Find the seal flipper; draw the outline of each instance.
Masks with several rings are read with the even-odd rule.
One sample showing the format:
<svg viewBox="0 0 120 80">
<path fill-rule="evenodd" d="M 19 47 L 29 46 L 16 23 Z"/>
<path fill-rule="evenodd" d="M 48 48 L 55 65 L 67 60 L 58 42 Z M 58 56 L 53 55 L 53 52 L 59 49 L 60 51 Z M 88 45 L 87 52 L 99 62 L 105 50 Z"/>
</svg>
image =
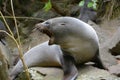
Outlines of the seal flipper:
<svg viewBox="0 0 120 80">
<path fill-rule="evenodd" d="M 75 63 L 73 57 L 69 55 L 65 55 L 67 54 L 64 52 L 63 59 L 61 59 L 62 66 L 64 73 L 64 75 L 63 80 L 75 80 L 77 78 L 78 74 L 77 68 L 76 67 L 74 63 Z"/>
<path fill-rule="evenodd" d="M 111 73 L 117 76 L 119 76 L 119 70 L 120 70 L 119 65 L 116 64 L 116 62 L 114 62 L 114 58 L 112 59 L 113 56 L 110 56 L 110 54 L 107 54 L 107 53 L 106 54 L 102 54 L 102 53 L 101 54 L 99 53 L 95 56 L 94 61 L 97 65 L 94 65 L 98 67 L 109 71 Z M 110 60 L 111 61 L 111 63 L 108 60 Z M 112 64 L 114 62 L 114 64 Z M 107 55 L 108 55 L 108 56 Z M 106 58 L 107 57 L 107 58 Z M 113 61 L 112 60 L 113 60 Z"/>
<path fill-rule="evenodd" d="M 106 69 L 106 68 L 103 64 L 101 58 L 100 59 L 99 49 L 98 49 L 95 56 L 92 61 L 93 62 L 95 62 L 95 66 L 96 66 L 102 69 Z"/>
</svg>

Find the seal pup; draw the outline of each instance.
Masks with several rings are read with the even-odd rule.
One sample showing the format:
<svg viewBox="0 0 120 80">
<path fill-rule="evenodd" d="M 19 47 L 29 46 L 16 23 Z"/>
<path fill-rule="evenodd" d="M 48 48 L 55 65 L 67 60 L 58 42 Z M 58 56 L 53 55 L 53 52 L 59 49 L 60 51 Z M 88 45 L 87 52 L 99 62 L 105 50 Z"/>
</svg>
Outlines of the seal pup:
<svg viewBox="0 0 120 80">
<path fill-rule="evenodd" d="M 100 58 L 99 57 L 99 42 L 98 37 L 95 30 L 89 25 L 86 23 L 76 18 L 70 17 L 59 17 L 55 18 L 49 19 L 41 23 L 36 24 L 36 29 L 41 31 L 42 32 L 46 34 L 50 37 L 49 44 L 50 45 L 55 44 L 60 45 L 62 51 L 64 55 L 64 59 L 65 65 L 62 67 L 64 71 L 64 76 L 63 80 L 75 80 L 78 74 L 77 69 L 75 65 L 76 64 L 81 64 L 92 60 L 93 61 L 97 63 L 102 67 L 104 67 L 101 62 Z M 72 67 L 69 66 L 73 65 L 72 66 Z"/>
<path fill-rule="evenodd" d="M 63 59 L 63 55 L 62 52 L 60 48 L 61 47 L 57 45 L 53 45 L 49 46 L 48 44 L 48 40 L 47 42 L 45 42 L 34 47 L 29 50 L 25 53 L 23 57 L 27 66 L 29 67 L 27 68 L 34 67 L 39 67 L 37 66 L 44 67 L 48 67 L 46 66 L 53 67 L 59 67 L 61 66 L 63 62 L 62 63 Z M 19 73 L 23 71 L 24 68 L 23 67 L 21 60 L 18 61 L 18 62 L 12 70 L 10 74 L 10 76 L 12 80 L 15 79 L 15 78 Z"/>
</svg>

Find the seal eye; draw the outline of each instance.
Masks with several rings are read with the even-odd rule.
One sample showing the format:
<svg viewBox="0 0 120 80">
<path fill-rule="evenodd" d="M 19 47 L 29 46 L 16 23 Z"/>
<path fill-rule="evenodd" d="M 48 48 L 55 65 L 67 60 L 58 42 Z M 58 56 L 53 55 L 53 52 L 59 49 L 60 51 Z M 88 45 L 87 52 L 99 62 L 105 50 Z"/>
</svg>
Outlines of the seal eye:
<svg viewBox="0 0 120 80">
<path fill-rule="evenodd" d="M 49 22 L 45 22 L 45 24 L 49 25 L 50 23 Z"/>
<path fill-rule="evenodd" d="M 46 22 L 44 23 L 46 27 L 49 27 L 50 25 L 50 23 L 48 22 Z"/>
</svg>

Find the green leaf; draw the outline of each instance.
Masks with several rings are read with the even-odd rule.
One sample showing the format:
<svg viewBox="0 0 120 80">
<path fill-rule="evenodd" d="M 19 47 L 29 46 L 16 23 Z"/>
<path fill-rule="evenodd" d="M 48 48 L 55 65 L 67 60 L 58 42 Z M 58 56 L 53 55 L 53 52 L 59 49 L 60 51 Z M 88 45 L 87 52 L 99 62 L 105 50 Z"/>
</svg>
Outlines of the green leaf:
<svg viewBox="0 0 120 80">
<path fill-rule="evenodd" d="M 85 0 L 81 1 L 80 0 L 79 5 L 80 7 L 84 5 L 85 2 L 83 1 Z"/>
<path fill-rule="evenodd" d="M 93 5 L 93 9 L 96 10 L 97 10 L 97 4 L 95 2 Z"/>
<path fill-rule="evenodd" d="M 49 0 L 45 5 L 43 9 L 46 11 L 49 11 L 52 7 L 51 1 Z"/>
<path fill-rule="evenodd" d="M 98 0 L 91 0 L 96 3 Z"/>
<path fill-rule="evenodd" d="M 94 3 L 93 2 L 89 2 L 87 6 L 88 8 L 92 8 Z"/>
</svg>

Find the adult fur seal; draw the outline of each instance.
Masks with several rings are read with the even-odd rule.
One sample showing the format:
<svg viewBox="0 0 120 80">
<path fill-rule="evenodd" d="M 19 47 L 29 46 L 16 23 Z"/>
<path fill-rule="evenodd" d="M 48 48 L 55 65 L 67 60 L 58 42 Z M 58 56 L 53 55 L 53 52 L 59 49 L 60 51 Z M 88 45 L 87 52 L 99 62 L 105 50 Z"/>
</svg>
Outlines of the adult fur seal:
<svg viewBox="0 0 120 80">
<path fill-rule="evenodd" d="M 91 60 L 91 58 L 93 58 L 98 50 L 99 50 L 99 44 L 98 37 L 94 29 L 89 25 L 83 22 L 78 19 L 70 17 L 60 17 L 56 18 L 50 19 L 42 23 L 36 25 L 38 29 L 42 32 L 46 34 L 50 37 L 49 44 L 49 45 L 56 44 L 60 45 L 63 51 L 68 52 L 67 54 L 73 56 L 76 62 L 79 63 L 85 62 Z"/>
<path fill-rule="evenodd" d="M 49 47 L 48 42 L 49 41 L 45 42 L 34 47 L 25 53 L 23 57 L 24 57 L 26 65 L 29 67 L 42 66 L 60 66 L 63 64 L 61 63 L 63 60 L 63 55 L 59 46 L 58 45 L 54 45 L 50 46 Z M 13 79 L 22 71 L 23 71 L 23 66 L 21 61 L 20 59 L 13 69 L 10 75 L 12 80 Z"/>
<path fill-rule="evenodd" d="M 75 65 L 76 64 L 81 64 L 92 60 L 93 61 L 99 63 L 99 66 L 100 64 L 102 68 L 103 66 L 99 58 L 99 42 L 98 37 L 94 29 L 89 25 L 78 19 L 71 17 L 56 17 L 58 18 L 53 18 L 45 21 L 42 23 L 40 23 L 36 24 L 36 29 L 37 29 L 46 34 L 50 37 L 49 44 L 50 45 L 55 44 L 60 45 L 62 51 L 64 55 L 64 61 L 63 65 L 64 75 L 64 79 L 62 80 L 73 80 L 77 77 L 78 73 L 76 68 Z M 71 66 L 72 64 L 72 68 Z"/>
</svg>

